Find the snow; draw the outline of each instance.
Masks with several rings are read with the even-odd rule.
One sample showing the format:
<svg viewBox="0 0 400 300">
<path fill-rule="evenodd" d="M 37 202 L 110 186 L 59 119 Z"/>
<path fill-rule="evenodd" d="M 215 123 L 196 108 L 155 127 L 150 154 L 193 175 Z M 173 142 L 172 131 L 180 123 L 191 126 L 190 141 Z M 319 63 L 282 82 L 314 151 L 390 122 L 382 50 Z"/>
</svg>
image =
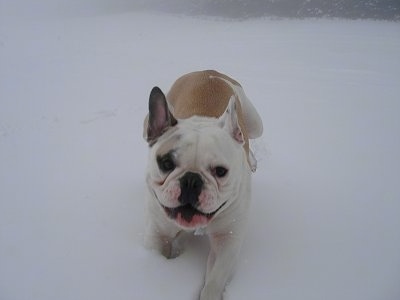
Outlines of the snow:
<svg viewBox="0 0 400 300">
<path fill-rule="evenodd" d="M 189 71 L 212 68 L 227 73 L 242 83 L 247 94 L 262 115 L 265 131 L 263 137 L 254 143 L 259 168 L 253 178 L 253 195 L 250 231 L 236 275 L 227 288 L 227 299 L 293 299 L 400 300 L 400 134 L 400 84 L 400 24 L 395 22 L 330 20 L 323 19 L 291 20 L 252 19 L 245 21 L 232 21 L 129 11 L 124 13 L 89 10 L 64 13 L 46 6 L 30 7 L 19 1 L 0 1 L 0 299 L 99 299 L 195 299 L 202 285 L 206 256 L 197 243 L 177 259 L 169 260 L 143 248 L 145 173 L 148 147 L 142 137 L 142 121 L 146 113 L 149 91 L 156 84 L 166 91 L 177 77 Z"/>
</svg>

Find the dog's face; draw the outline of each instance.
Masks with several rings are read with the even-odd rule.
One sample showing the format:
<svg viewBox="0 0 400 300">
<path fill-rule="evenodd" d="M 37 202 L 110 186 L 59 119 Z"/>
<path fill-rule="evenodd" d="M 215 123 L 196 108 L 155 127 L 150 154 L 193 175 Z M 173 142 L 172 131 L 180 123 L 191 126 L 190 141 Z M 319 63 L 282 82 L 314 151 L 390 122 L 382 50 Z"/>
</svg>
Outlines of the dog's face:
<svg viewBox="0 0 400 300">
<path fill-rule="evenodd" d="M 150 150 L 148 166 L 147 183 L 155 198 L 167 217 L 174 221 L 180 227 L 190 229 L 206 226 L 215 217 L 230 206 L 237 196 L 243 169 L 247 167 L 246 156 L 243 147 L 243 137 L 238 125 L 234 99 L 231 100 L 224 114 L 219 118 L 210 118 L 194 116 L 188 119 L 176 120 L 169 111 L 165 97 L 159 89 L 154 88 L 150 96 L 148 121 L 145 125 L 145 135 L 150 145 Z"/>
</svg>

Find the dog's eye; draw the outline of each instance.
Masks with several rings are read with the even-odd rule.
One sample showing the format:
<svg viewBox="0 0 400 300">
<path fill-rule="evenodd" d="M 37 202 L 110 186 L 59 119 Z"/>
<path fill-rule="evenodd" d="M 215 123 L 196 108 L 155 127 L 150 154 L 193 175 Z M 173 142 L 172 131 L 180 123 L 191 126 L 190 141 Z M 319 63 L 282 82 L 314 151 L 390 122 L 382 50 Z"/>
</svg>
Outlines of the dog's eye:
<svg viewBox="0 0 400 300">
<path fill-rule="evenodd" d="M 167 154 L 167 155 L 160 157 L 157 160 L 158 165 L 161 171 L 166 172 L 170 172 L 174 170 L 176 166 L 170 154 Z"/>
<path fill-rule="evenodd" d="M 217 168 L 216 166 L 214 170 L 215 176 L 216 176 L 220 178 L 225 177 L 228 171 L 227 169 L 221 166 L 217 166 Z"/>
</svg>

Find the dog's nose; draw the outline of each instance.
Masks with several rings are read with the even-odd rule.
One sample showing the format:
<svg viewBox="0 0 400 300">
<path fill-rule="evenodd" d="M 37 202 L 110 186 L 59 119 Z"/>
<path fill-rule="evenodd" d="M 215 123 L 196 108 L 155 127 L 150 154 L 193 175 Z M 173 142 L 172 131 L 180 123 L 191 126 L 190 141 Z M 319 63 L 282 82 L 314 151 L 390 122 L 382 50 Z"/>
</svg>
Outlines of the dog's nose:
<svg viewBox="0 0 400 300">
<path fill-rule="evenodd" d="M 190 204 L 191 205 L 195 207 L 198 201 L 198 197 L 200 194 L 204 183 L 200 175 L 192 172 L 187 172 L 184 176 L 180 178 L 180 183 L 181 193 L 178 200 L 179 200 L 182 205 Z"/>
</svg>

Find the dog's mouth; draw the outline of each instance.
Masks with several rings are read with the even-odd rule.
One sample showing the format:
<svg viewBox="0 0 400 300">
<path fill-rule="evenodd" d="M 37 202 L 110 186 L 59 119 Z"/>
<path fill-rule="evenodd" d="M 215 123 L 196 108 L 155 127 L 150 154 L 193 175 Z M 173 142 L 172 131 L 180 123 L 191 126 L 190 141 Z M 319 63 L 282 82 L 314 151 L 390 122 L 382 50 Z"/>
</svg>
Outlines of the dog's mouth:
<svg viewBox="0 0 400 300">
<path fill-rule="evenodd" d="M 164 210 L 168 216 L 170 218 L 174 220 L 179 224 L 185 227 L 193 228 L 194 227 L 205 226 L 213 217 L 226 203 L 225 202 L 214 211 L 210 213 L 205 213 L 200 211 L 194 207 L 192 205 L 188 204 L 173 208 L 168 208 L 170 207 L 163 206 Z"/>
</svg>

